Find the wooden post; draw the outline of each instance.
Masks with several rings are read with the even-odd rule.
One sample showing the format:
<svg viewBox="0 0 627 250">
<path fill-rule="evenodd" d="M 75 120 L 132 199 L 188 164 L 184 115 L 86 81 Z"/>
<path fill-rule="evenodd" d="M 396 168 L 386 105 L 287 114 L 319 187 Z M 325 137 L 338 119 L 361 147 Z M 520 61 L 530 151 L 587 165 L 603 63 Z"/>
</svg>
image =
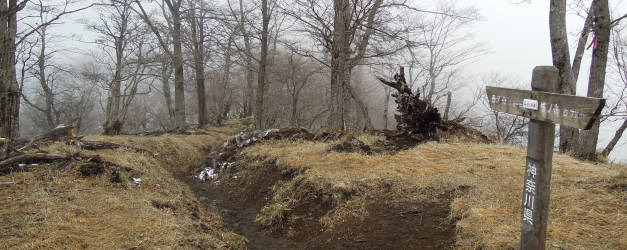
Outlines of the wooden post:
<svg viewBox="0 0 627 250">
<path fill-rule="evenodd" d="M 554 66 L 539 66 L 533 69 L 532 82 L 532 91 L 500 88 L 488 86 L 486 90 L 490 104 L 493 110 L 526 117 L 531 119 L 528 129 L 528 146 L 522 196 L 522 212 L 521 249 L 545 249 L 546 236 L 548 220 L 553 149 L 555 138 L 555 124 L 558 123 L 562 125 L 586 130 L 590 129 L 599 116 L 605 104 L 605 99 L 557 94 L 559 81 L 559 72 Z"/>
<path fill-rule="evenodd" d="M 547 122 L 531 119 L 529 124 L 527 157 L 522 200 L 522 216 L 521 249 L 545 249 L 546 234 L 549 210 L 550 190 L 553 148 L 555 137 L 555 123 Z M 559 73 L 557 69 L 551 66 L 539 66 L 533 69 L 532 84 L 532 91 L 556 92 L 559 88 Z"/>
</svg>

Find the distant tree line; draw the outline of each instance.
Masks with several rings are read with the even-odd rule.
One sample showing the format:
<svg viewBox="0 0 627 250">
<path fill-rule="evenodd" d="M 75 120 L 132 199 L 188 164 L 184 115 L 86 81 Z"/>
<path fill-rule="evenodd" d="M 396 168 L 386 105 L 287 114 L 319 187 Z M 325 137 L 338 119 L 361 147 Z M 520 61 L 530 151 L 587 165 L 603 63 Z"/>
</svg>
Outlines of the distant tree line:
<svg viewBox="0 0 627 250">
<path fill-rule="evenodd" d="M 391 90 L 376 81 L 376 75 L 391 77 L 399 66 L 406 66 L 408 83 L 426 101 L 439 110 L 444 119 L 472 125 L 506 143 L 524 143 L 527 119 L 491 112 L 487 106 L 483 85 L 512 85 L 516 82 L 495 72 L 477 82 L 463 68 L 489 52 L 488 45 L 472 37 L 472 26 L 481 18 L 478 10 L 462 1 L 440 0 L 426 4 L 403 0 L 36 0 L 1 0 L 0 8 L 0 137 L 10 138 L 37 133 L 64 124 L 74 124 L 80 133 L 136 133 L 149 130 L 182 130 L 189 126 L 219 125 L 226 119 L 253 116 L 255 129 L 275 127 L 304 127 L 317 131 L 388 129 L 393 123 L 390 100 Z M 610 13 L 608 0 L 579 1 L 552 0 L 550 25 L 554 64 L 560 70 L 562 93 L 574 94 L 586 44 L 593 43 L 588 96 L 607 97 L 612 101 L 602 120 L 623 123 L 602 153 L 607 156 L 616 145 L 626 127 L 625 81 L 625 41 L 621 16 L 610 18 L 625 13 Z M 566 128 L 560 130 L 560 147 L 561 151 L 596 152 L 599 124 L 589 133 Z M 567 10 L 574 10 L 586 19 L 572 63 L 568 48 L 565 14 Z M 78 19 L 88 35 L 63 37 L 57 28 Z M 619 75 L 619 85 L 612 84 L 611 92 L 605 90 L 606 68 Z M 82 46 L 68 47 L 65 42 Z"/>
</svg>

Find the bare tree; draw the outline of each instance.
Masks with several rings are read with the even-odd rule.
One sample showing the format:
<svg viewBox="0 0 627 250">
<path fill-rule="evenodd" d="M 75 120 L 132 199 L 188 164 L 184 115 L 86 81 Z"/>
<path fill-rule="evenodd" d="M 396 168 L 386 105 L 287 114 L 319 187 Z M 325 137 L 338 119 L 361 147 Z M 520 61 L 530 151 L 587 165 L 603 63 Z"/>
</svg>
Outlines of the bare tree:
<svg viewBox="0 0 627 250">
<path fill-rule="evenodd" d="M 265 128 L 264 119 L 264 101 L 266 86 L 266 71 L 268 60 L 268 38 L 269 32 L 268 28 L 270 20 L 270 15 L 268 9 L 268 0 L 261 0 L 262 18 L 261 43 L 261 48 L 259 64 L 258 75 L 257 91 L 255 103 L 255 129 L 261 129 Z"/>
<path fill-rule="evenodd" d="M 64 7 L 61 11 L 52 16 L 44 23 L 40 23 L 18 33 L 18 13 L 25 8 L 29 1 L 25 0 L 20 1 L 16 0 L 2 0 L 0 3 L 0 90 L 0 137 L 12 139 L 16 138 L 19 134 L 19 108 L 20 90 L 16 78 L 16 48 L 31 35 L 41 28 L 59 20 L 63 16 L 83 10 L 93 6 L 93 4 L 74 9 L 69 9 L 70 2 L 66 0 Z"/>
<path fill-rule="evenodd" d="M 311 57 L 329 67 L 331 72 L 328 129 L 333 130 L 340 130 L 345 129 L 346 116 L 349 110 L 347 102 L 354 99 L 362 113 L 367 110 L 363 105 L 362 101 L 356 99 L 357 95 L 351 95 L 352 91 L 350 83 L 352 69 L 366 60 L 372 58 L 389 55 L 399 51 L 405 45 L 400 45 L 395 40 L 404 29 L 403 25 L 392 29 L 391 20 L 401 19 L 397 16 L 383 10 L 404 6 L 401 2 L 377 0 L 335 0 L 330 3 L 326 1 L 300 0 L 291 3 L 283 10 L 300 24 L 296 30 L 310 35 L 316 44 L 324 49 L 320 52 L 316 52 L 294 43 L 289 45 L 292 49 L 302 55 Z M 363 114 L 365 118 L 369 114 Z"/>
<path fill-rule="evenodd" d="M 156 37 L 162 49 L 173 62 L 175 87 L 174 110 L 176 127 L 180 130 L 184 129 L 186 125 L 185 98 L 182 42 L 182 19 L 183 15 L 182 6 L 183 0 L 163 0 L 164 4 L 160 6 L 164 14 L 167 13 L 168 15 L 166 19 L 172 22 L 169 26 L 172 39 L 172 50 L 168 45 L 163 37 L 162 32 L 156 25 L 152 19 L 147 13 L 140 0 L 134 0 L 139 9 L 140 10 L 135 10 L 150 28 L 150 29 Z"/>
<path fill-rule="evenodd" d="M 242 102 L 244 116 L 249 116 L 253 114 L 253 109 L 254 93 L 255 87 L 253 87 L 255 66 L 254 63 L 260 61 L 253 55 L 252 35 L 249 30 L 250 22 L 248 19 L 248 15 L 251 11 L 245 8 L 243 0 L 239 0 L 237 9 L 232 6 L 230 1 L 227 1 L 229 10 L 228 15 L 232 17 L 243 43 L 243 48 L 238 47 L 239 50 L 244 58 L 245 78 L 246 85 L 244 87 Z M 233 44 L 237 47 L 237 42 Z"/>
<path fill-rule="evenodd" d="M 589 77 L 588 86 L 588 91 L 587 96 L 592 97 L 603 98 L 604 92 L 608 56 L 611 30 L 611 23 L 608 0 L 595 0 L 592 5 L 592 12 L 594 16 L 592 28 L 595 35 L 593 42 L 592 60 Z M 600 126 L 600 121 L 596 120 L 591 130 L 587 131 L 583 131 L 579 143 L 580 147 L 577 151 L 578 155 L 588 158 L 592 158 L 596 154 L 596 150 Z"/>
<path fill-rule="evenodd" d="M 205 31 L 205 22 L 207 19 L 207 11 L 204 1 L 190 1 L 187 2 L 189 3 L 188 19 L 191 30 L 192 51 L 194 60 L 194 68 L 195 74 L 198 109 L 198 122 L 200 127 L 204 126 L 208 123 L 207 112 L 205 86 L 205 44 L 206 40 Z"/>
<path fill-rule="evenodd" d="M 522 144 L 527 134 L 527 127 L 529 120 L 525 117 L 508 114 L 492 110 L 489 105 L 488 97 L 482 86 L 473 94 L 480 99 L 481 105 L 486 112 L 485 115 L 478 115 L 480 118 L 479 124 L 474 124 L 481 129 L 489 134 L 493 134 L 499 142 L 513 144 Z M 497 73 L 495 73 L 483 78 L 483 86 L 489 85 L 496 86 L 511 86 L 515 80 L 501 75 Z"/>
<path fill-rule="evenodd" d="M 605 115 L 609 121 L 620 122 L 622 119 L 622 123 L 618 128 L 608 143 L 601 152 L 601 155 L 607 158 L 611 152 L 612 152 L 627 129 L 627 38 L 624 31 L 625 26 L 618 26 L 618 22 L 613 22 L 617 25 L 612 29 L 611 55 L 613 67 L 618 75 L 621 84 L 623 85 L 615 92 L 616 102 L 608 108 L 608 114 Z"/>
<path fill-rule="evenodd" d="M 108 81 L 102 86 L 108 93 L 105 108 L 105 122 L 103 126 L 105 134 L 115 135 L 120 133 L 124 123 L 129 106 L 135 97 L 141 82 L 145 80 L 146 62 L 145 55 L 146 51 L 151 49 L 146 42 L 146 31 L 138 17 L 134 15 L 132 8 L 133 0 L 110 0 L 105 7 L 100 8 L 100 18 L 97 23 L 88 24 L 88 28 L 101 35 L 93 42 L 100 47 L 104 57 L 94 59 L 99 60 L 101 65 L 105 65 L 111 75 Z"/>
<path fill-rule="evenodd" d="M 479 20 L 478 11 L 472 7 L 459 7 L 459 3 L 455 1 L 439 2 L 437 12 L 448 13 L 448 15 L 431 15 L 424 17 L 419 21 L 421 28 L 416 35 L 421 42 L 417 45 L 408 44 L 408 50 L 412 60 L 412 64 L 416 65 L 418 72 L 414 79 L 424 83 L 418 87 L 422 89 L 423 99 L 433 106 L 438 106 L 450 109 L 450 105 L 438 105 L 444 97 L 448 98 L 455 91 L 464 86 L 459 83 L 459 76 L 464 65 L 487 53 L 487 50 L 481 42 L 473 42 L 473 35 L 469 32 L 462 32 Z M 448 117 L 447 111 L 443 114 Z"/>
</svg>

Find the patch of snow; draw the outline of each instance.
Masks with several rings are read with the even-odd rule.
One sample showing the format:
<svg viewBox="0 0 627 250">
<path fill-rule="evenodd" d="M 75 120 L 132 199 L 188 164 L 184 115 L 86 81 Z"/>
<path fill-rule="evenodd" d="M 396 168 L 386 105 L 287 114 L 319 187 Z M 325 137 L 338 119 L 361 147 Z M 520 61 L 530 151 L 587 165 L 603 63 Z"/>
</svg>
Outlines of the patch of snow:
<svg viewBox="0 0 627 250">
<path fill-rule="evenodd" d="M 277 132 L 280 130 L 276 129 L 269 129 L 265 131 L 264 132 L 262 137 L 266 137 L 269 133 L 273 132 Z"/>
<path fill-rule="evenodd" d="M 31 166 L 38 166 L 38 164 L 31 164 Z"/>
<path fill-rule="evenodd" d="M 142 180 L 140 179 L 142 178 L 131 178 L 133 182 L 133 183 L 138 184 L 140 184 Z"/>
<path fill-rule="evenodd" d="M 213 179 L 213 178 L 217 177 L 217 173 L 215 173 L 213 169 L 209 168 L 206 168 L 200 172 L 198 176 L 195 177 L 201 180 Z"/>
<path fill-rule="evenodd" d="M 238 179 L 238 176 L 235 175 L 231 178 L 235 179 Z"/>
<path fill-rule="evenodd" d="M 56 128 L 60 128 L 65 127 L 67 126 L 63 124 L 58 124 L 60 125 L 56 126 Z"/>
<path fill-rule="evenodd" d="M 24 167 L 27 165 L 25 164 L 18 164 L 19 167 Z"/>
</svg>

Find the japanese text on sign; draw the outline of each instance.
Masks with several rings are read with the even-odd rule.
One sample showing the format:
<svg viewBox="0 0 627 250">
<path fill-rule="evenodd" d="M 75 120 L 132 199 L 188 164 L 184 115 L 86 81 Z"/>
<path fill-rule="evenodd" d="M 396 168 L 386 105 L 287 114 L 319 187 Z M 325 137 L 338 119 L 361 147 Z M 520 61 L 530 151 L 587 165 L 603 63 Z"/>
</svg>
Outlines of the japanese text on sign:
<svg viewBox="0 0 627 250">
<path fill-rule="evenodd" d="M 523 222 L 533 225 L 534 203 L 535 203 L 536 195 L 537 170 L 537 163 L 532 159 L 528 157 L 526 166 L 525 177 L 525 186 L 523 198 Z"/>
</svg>

